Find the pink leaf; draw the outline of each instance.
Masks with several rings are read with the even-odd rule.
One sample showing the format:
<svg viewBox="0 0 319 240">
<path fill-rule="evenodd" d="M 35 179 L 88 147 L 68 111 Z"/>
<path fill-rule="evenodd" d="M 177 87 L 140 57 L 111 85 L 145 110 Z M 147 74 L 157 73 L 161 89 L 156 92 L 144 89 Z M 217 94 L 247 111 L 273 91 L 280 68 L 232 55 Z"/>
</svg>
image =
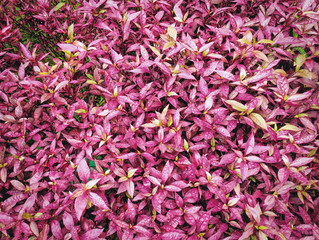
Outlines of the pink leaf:
<svg viewBox="0 0 319 240">
<path fill-rule="evenodd" d="M 4 184 L 5 182 L 6 184 L 7 176 L 7 168 L 1 168 L 0 173 L 0 178 Z"/>
<path fill-rule="evenodd" d="M 196 144 L 190 147 L 189 148 L 190 151 L 197 151 L 203 149 L 207 149 L 209 148 L 209 144 L 205 143 L 196 143 Z"/>
<path fill-rule="evenodd" d="M 133 152 L 124 154 L 118 156 L 119 159 L 134 159 L 137 155 L 137 153 L 134 153 Z"/>
<path fill-rule="evenodd" d="M 30 224 L 30 228 L 31 230 L 35 236 L 39 237 L 39 230 L 37 224 L 32 220 Z"/>
<path fill-rule="evenodd" d="M 141 126 L 144 121 L 145 115 L 144 111 L 137 119 L 135 123 L 135 128 L 139 128 Z"/>
<path fill-rule="evenodd" d="M 197 224 L 197 231 L 202 232 L 200 231 L 205 231 L 207 229 L 208 225 L 209 222 L 212 217 L 210 212 L 205 212 L 200 216 L 199 221 L 198 219 L 196 226 Z"/>
<path fill-rule="evenodd" d="M 82 159 L 79 164 L 77 168 L 78 173 L 79 177 L 80 178 L 82 182 L 86 183 L 88 180 L 90 176 L 90 168 L 89 168 L 85 159 Z"/>
<path fill-rule="evenodd" d="M 29 210 L 31 208 L 34 206 L 37 196 L 37 194 L 35 193 L 31 195 L 26 201 L 24 205 L 24 208 Z"/>
<path fill-rule="evenodd" d="M 128 204 L 127 202 L 128 206 L 127 211 L 126 213 L 130 220 L 133 222 L 136 215 L 136 208 L 132 203 L 130 199 L 128 199 Z"/>
<path fill-rule="evenodd" d="M 216 125 L 215 128 L 218 133 L 226 137 L 231 137 L 231 136 L 229 132 L 226 128 L 222 127 L 223 126 Z"/>
<path fill-rule="evenodd" d="M 163 166 L 162 175 L 162 179 L 164 184 L 170 176 L 173 170 L 174 166 L 173 162 L 172 164 L 171 161 L 167 161 L 164 167 Z"/>
<path fill-rule="evenodd" d="M 299 157 L 301 158 L 297 158 L 294 162 L 290 164 L 290 167 L 299 167 L 304 166 L 313 161 L 315 159 L 312 157 Z"/>
<path fill-rule="evenodd" d="M 82 147 L 84 144 L 82 141 L 76 139 L 68 138 L 67 139 L 67 140 L 73 147 L 78 148 Z"/>
<path fill-rule="evenodd" d="M 205 101 L 205 110 L 206 112 L 210 110 L 213 105 L 214 101 L 214 100 L 213 96 L 208 96 Z"/>
<path fill-rule="evenodd" d="M 284 97 L 286 96 L 289 90 L 289 86 L 288 79 L 286 77 L 282 76 L 278 76 L 277 81 L 277 86 L 279 90 L 280 94 L 284 95 L 282 96 Z"/>
<path fill-rule="evenodd" d="M 216 66 L 217 68 L 218 63 L 217 61 L 213 61 L 208 68 L 204 71 L 203 76 L 204 77 L 211 75 L 214 71 L 215 73 Z"/>
<path fill-rule="evenodd" d="M 220 164 L 224 164 L 226 165 L 231 163 L 235 161 L 236 157 L 236 154 L 234 153 L 229 153 L 224 155 L 223 155 L 221 159 Z"/>
<path fill-rule="evenodd" d="M 25 57 L 31 60 L 32 59 L 33 59 L 31 52 L 21 43 L 20 42 L 20 47 Z"/>
<path fill-rule="evenodd" d="M 90 201 L 93 202 L 91 203 L 103 210 L 107 210 L 109 209 L 106 203 L 98 194 L 91 192 L 89 194 Z"/>
<path fill-rule="evenodd" d="M 14 221 L 14 219 L 9 215 L 5 213 L 1 212 L 0 213 L 0 222 L 6 224 L 7 224 Z"/>
<path fill-rule="evenodd" d="M 116 224 L 117 225 L 121 228 L 124 229 L 128 229 L 129 228 L 129 224 L 123 221 L 115 219 L 114 221 Z"/>
<path fill-rule="evenodd" d="M 235 79 L 235 78 L 233 74 L 229 72 L 220 70 L 216 70 L 215 72 L 222 77 L 232 81 L 236 80 Z"/>
<path fill-rule="evenodd" d="M 201 208 L 201 206 L 195 206 L 187 208 L 185 210 L 186 215 L 187 214 L 194 214 L 198 212 Z"/>
<path fill-rule="evenodd" d="M 53 236 L 57 238 L 58 239 L 63 239 L 63 236 L 61 228 L 59 221 L 55 220 L 52 220 L 51 223 L 51 229 Z"/>
<path fill-rule="evenodd" d="M 155 185 L 157 186 L 161 186 L 161 185 L 160 181 L 156 178 L 152 176 L 147 175 L 147 177 L 150 181 L 151 182 Z"/>
<path fill-rule="evenodd" d="M 251 77 L 246 79 L 248 83 L 252 83 L 257 82 L 261 80 L 266 80 L 264 79 L 268 77 L 272 74 L 271 73 L 270 71 L 265 71 L 263 72 L 259 72 L 255 75 Z"/>
<path fill-rule="evenodd" d="M 208 86 L 206 81 L 201 77 L 200 78 L 198 88 L 199 91 L 205 96 L 209 95 L 208 94 Z"/>
<path fill-rule="evenodd" d="M 191 73 L 187 72 L 183 72 L 178 74 L 177 75 L 181 78 L 193 80 L 195 80 L 195 78 Z"/>
<path fill-rule="evenodd" d="M 27 188 L 23 185 L 25 184 L 23 184 L 17 180 L 11 180 L 10 182 L 14 187 L 16 189 L 20 191 L 25 191 L 26 189 Z"/>
<path fill-rule="evenodd" d="M 245 155 L 248 155 L 249 154 L 254 150 L 255 144 L 254 134 L 252 132 L 251 134 L 247 142 L 246 141 L 245 151 Z"/>
<path fill-rule="evenodd" d="M 240 164 L 241 178 L 243 180 L 245 180 L 248 176 L 248 167 L 247 162 L 246 164 L 243 160 Z"/>
<path fill-rule="evenodd" d="M 178 192 L 181 191 L 181 188 L 178 187 L 173 185 L 168 185 L 167 187 L 166 185 L 164 189 L 168 191 L 174 192 Z"/>
<path fill-rule="evenodd" d="M 251 162 L 257 162 L 258 163 L 263 162 L 265 161 L 260 158 L 256 156 L 247 156 L 246 159 L 247 160 Z"/>
<path fill-rule="evenodd" d="M 134 184 L 132 180 L 133 179 L 128 179 L 130 180 L 126 181 L 126 188 L 129 195 L 133 198 L 134 194 Z"/>
<path fill-rule="evenodd" d="M 282 169 L 279 169 L 278 174 L 278 178 L 282 183 L 283 181 L 283 183 L 287 181 L 289 176 L 289 172 L 287 168 L 281 168 Z"/>
<path fill-rule="evenodd" d="M 68 212 L 64 212 L 63 217 L 63 223 L 65 227 L 69 230 L 71 230 L 74 226 L 74 222 L 72 217 Z"/>
<path fill-rule="evenodd" d="M 141 157 L 142 156 L 146 159 L 151 162 L 155 162 L 155 157 L 149 153 L 143 152 L 145 153 L 141 153 Z"/>
<path fill-rule="evenodd" d="M 83 234 L 80 238 L 82 240 L 92 240 L 99 239 L 99 237 L 102 233 L 105 230 L 103 229 L 92 229 L 88 231 Z"/>
<path fill-rule="evenodd" d="M 185 236 L 185 234 L 178 232 L 168 232 L 163 234 L 161 239 L 164 240 L 178 240 Z"/>
<path fill-rule="evenodd" d="M 213 42 L 209 42 L 211 43 L 208 43 L 204 45 L 199 49 L 199 53 L 203 52 L 208 49 L 213 45 L 216 43 Z"/>
<path fill-rule="evenodd" d="M 82 195 L 76 198 L 74 208 L 78 219 L 79 221 L 82 215 L 83 215 L 84 211 L 85 210 L 88 203 L 88 196 L 86 194 L 82 194 Z"/>
<path fill-rule="evenodd" d="M 306 99 L 310 97 L 312 93 L 312 91 L 307 91 L 309 92 L 306 92 L 302 94 L 296 94 L 289 97 L 288 98 L 289 101 L 298 101 Z"/>
<path fill-rule="evenodd" d="M 76 45 L 68 44 L 57 44 L 61 49 L 67 51 L 71 52 L 79 50 L 78 49 L 78 47 L 74 46 Z"/>
</svg>

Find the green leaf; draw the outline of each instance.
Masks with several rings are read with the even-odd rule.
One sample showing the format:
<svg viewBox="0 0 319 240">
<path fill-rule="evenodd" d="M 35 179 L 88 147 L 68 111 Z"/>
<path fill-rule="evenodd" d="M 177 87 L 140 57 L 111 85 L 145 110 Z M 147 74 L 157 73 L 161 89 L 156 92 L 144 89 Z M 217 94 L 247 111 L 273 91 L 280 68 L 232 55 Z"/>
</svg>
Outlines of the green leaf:
<svg viewBox="0 0 319 240">
<path fill-rule="evenodd" d="M 306 55 L 306 51 L 301 47 L 297 47 L 295 48 L 298 52 L 299 51 L 300 54 Z"/>
<path fill-rule="evenodd" d="M 57 11 L 66 4 L 65 3 L 61 2 L 57 4 L 55 8 L 55 11 Z"/>
<path fill-rule="evenodd" d="M 298 36 L 298 32 L 297 34 L 294 29 L 292 29 L 292 33 L 293 37 L 298 38 L 299 34 Z"/>
</svg>

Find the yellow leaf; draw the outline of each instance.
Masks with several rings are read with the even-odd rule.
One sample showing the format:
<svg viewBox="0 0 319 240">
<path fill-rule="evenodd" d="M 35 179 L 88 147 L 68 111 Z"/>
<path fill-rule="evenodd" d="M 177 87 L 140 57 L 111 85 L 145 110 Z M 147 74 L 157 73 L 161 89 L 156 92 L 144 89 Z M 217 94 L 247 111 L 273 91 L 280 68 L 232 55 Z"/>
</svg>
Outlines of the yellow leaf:
<svg viewBox="0 0 319 240">
<path fill-rule="evenodd" d="M 184 139 L 184 148 L 188 153 L 189 149 L 189 145 L 187 141 L 187 140 Z"/>
<path fill-rule="evenodd" d="M 84 109 L 78 109 L 74 111 L 76 112 L 74 113 L 78 113 L 76 114 L 81 113 L 86 113 L 88 112 Z"/>
<path fill-rule="evenodd" d="M 318 111 L 319 107 L 319 106 L 318 106 L 314 104 L 311 106 L 311 109 L 317 109 Z"/>
<path fill-rule="evenodd" d="M 232 106 L 232 108 L 238 111 L 243 112 L 247 111 L 246 105 L 245 107 L 242 103 L 240 103 L 234 100 L 226 100 L 225 102 L 230 105 Z"/>
<path fill-rule="evenodd" d="M 245 79 L 246 75 L 246 70 L 243 68 L 241 68 L 240 71 L 240 80 L 241 80 Z"/>
<path fill-rule="evenodd" d="M 59 65 L 56 65 L 52 66 L 52 67 L 50 71 L 51 72 L 53 72 L 58 66 Z"/>
<path fill-rule="evenodd" d="M 138 169 L 130 169 L 128 172 L 127 178 L 131 178 Z"/>
<path fill-rule="evenodd" d="M 291 124 L 287 123 L 287 124 L 279 129 L 279 131 L 287 130 L 294 131 L 298 131 L 296 132 L 303 130 Z"/>
<path fill-rule="evenodd" d="M 274 41 L 267 39 L 263 39 L 257 42 L 258 43 L 270 44 L 274 44 Z"/>
<path fill-rule="evenodd" d="M 154 53 L 160 58 L 162 58 L 162 56 L 158 49 L 154 48 L 156 47 L 150 46 L 149 46 Z"/>
<path fill-rule="evenodd" d="M 163 51 L 173 46 L 174 44 L 175 46 L 175 42 L 166 42 L 163 47 Z"/>
<path fill-rule="evenodd" d="M 306 59 L 305 55 L 301 54 L 299 54 L 296 58 L 295 60 L 296 72 L 298 72 L 302 65 L 305 63 Z"/>
<path fill-rule="evenodd" d="M 90 80 L 94 80 L 94 77 L 90 74 L 86 74 L 86 75 Z"/>
<path fill-rule="evenodd" d="M 203 53 L 202 53 L 204 57 L 209 53 L 209 49 L 205 49 L 207 50 L 203 51 Z"/>
<path fill-rule="evenodd" d="M 68 28 L 68 36 L 71 42 L 73 42 L 74 27 L 74 24 L 71 24 Z"/>
<path fill-rule="evenodd" d="M 240 39 L 237 40 L 237 41 L 243 44 L 252 45 L 251 41 L 248 40 L 244 38 Z"/>
<path fill-rule="evenodd" d="M 210 173 L 206 171 L 206 176 L 208 181 L 210 181 L 212 179 L 212 175 Z"/>
<path fill-rule="evenodd" d="M 167 95 L 168 97 L 173 96 L 177 96 L 178 94 L 174 92 L 168 92 Z"/>
<path fill-rule="evenodd" d="M 95 81 L 91 80 L 87 80 L 86 83 L 91 84 L 92 84 L 96 85 L 97 83 Z"/>
<path fill-rule="evenodd" d="M 22 216 L 22 218 L 27 219 L 27 220 L 33 217 L 32 216 L 32 215 L 28 213 L 23 213 Z"/>
<path fill-rule="evenodd" d="M 263 117 L 259 114 L 255 113 L 251 113 L 249 116 L 250 119 L 253 120 L 254 123 L 264 129 L 267 130 L 267 124 Z"/>
<path fill-rule="evenodd" d="M 287 76 L 287 73 L 282 69 L 278 69 L 274 70 L 274 74 L 275 73 L 279 75 Z"/>
<path fill-rule="evenodd" d="M 177 35 L 177 31 L 174 27 L 170 26 L 169 26 L 167 30 L 168 35 L 171 36 L 176 42 Z"/>
<path fill-rule="evenodd" d="M 294 76 L 310 79 L 316 79 L 318 77 L 315 73 L 311 72 L 306 69 L 303 69 L 299 70 L 296 74 L 295 72 Z"/>
<path fill-rule="evenodd" d="M 127 181 L 129 179 L 125 176 L 121 177 L 118 181 L 120 183 Z"/>
<path fill-rule="evenodd" d="M 253 50 L 252 52 L 256 57 L 261 59 L 267 62 L 269 62 L 269 61 L 266 55 L 262 52 L 257 50 Z"/>
<path fill-rule="evenodd" d="M 35 219 L 41 216 L 42 215 L 44 214 L 40 212 L 39 212 L 35 214 L 34 217 Z"/>
</svg>

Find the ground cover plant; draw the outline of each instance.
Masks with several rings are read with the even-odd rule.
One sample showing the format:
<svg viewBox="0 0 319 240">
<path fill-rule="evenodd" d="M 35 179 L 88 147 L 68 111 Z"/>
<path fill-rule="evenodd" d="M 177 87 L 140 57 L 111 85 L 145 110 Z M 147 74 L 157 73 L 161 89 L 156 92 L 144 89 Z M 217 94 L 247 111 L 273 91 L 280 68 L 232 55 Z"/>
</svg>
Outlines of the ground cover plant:
<svg viewBox="0 0 319 240">
<path fill-rule="evenodd" d="M 138 240 L 221 239 L 297 239 L 308 240 L 319 239 L 319 174 L 318 141 L 319 3 L 315 0 L 179 0 L 63 0 L 2 0 L 0 4 L 0 223 L 1 239 L 134 239 Z"/>
</svg>

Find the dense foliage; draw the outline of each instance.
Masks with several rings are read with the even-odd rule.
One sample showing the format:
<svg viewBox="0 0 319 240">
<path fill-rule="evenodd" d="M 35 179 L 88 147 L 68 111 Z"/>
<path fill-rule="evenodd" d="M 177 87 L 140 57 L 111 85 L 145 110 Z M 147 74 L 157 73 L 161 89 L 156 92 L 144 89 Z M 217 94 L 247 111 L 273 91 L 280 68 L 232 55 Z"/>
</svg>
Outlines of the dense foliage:
<svg viewBox="0 0 319 240">
<path fill-rule="evenodd" d="M 318 146 L 319 109 L 318 94 L 319 52 L 319 3 L 315 0 L 108 0 L 27 0 L 2 0 L 0 4 L 0 223 L 1 239 L 137 239 L 189 240 L 202 239 L 289 239 L 308 240 L 319 239 L 319 169 Z"/>
</svg>

